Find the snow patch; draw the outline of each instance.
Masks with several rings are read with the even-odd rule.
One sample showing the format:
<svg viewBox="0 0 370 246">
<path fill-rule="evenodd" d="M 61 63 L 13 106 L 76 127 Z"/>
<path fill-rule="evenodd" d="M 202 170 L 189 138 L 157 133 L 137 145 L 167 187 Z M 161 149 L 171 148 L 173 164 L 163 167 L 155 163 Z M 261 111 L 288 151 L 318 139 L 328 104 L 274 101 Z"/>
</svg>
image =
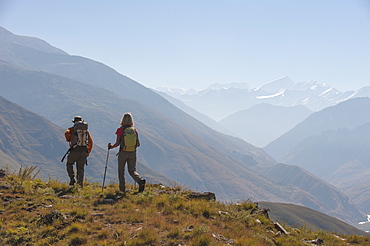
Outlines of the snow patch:
<svg viewBox="0 0 370 246">
<path fill-rule="evenodd" d="M 257 96 L 256 99 L 265 99 L 277 97 L 281 95 L 284 96 L 284 93 L 286 89 L 282 89 L 277 93 L 272 95 L 262 96 Z"/>
<path fill-rule="evenodd" d="M 370 215 L 367 215 L 367 221 L 363 222 L 359 222 L 360 225 L 365 224 L 370 222 Z"/>
</svg>

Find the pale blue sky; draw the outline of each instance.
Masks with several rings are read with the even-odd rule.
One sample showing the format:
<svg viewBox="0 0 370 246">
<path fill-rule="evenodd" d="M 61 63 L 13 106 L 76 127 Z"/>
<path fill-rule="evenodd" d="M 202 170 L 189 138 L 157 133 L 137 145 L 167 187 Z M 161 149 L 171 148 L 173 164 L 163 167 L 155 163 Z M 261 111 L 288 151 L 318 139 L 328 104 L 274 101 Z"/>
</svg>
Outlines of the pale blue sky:
<svg viewBox="0 0 370 246">
<path fill-rule="evenodd" d="M 0 25 L 17 35 L 31 36 L 40 38 L 72 55 L 80 55 L 107 64 L 121 73 L 148 87 L 166 86 L 202 89 L 213 83 L 247 82 L 253 88 L 283 76 L 288 76 L 296 82 L 316 80 L 320 83 L 326 83 L 341 90 L 357 89 L 370 83 L 370 0 L 243 0 L 156 0 L 110 0 L 106 1 L 90 0 L 0 0 Z"/>
</svg>

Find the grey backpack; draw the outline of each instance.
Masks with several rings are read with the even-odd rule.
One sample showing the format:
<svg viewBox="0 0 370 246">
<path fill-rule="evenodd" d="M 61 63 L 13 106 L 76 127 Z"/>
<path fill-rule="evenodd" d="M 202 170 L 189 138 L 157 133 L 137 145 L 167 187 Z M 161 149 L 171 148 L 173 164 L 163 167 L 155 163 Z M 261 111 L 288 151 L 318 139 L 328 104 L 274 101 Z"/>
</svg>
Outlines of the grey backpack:
<svg viewBox="0 0 370 246">
<path fill-rule="evenodd" d="M 72 141 L 72 147 L 77 151 L 87 151 L 87 146 L 89 145 L 88 130 L 88 123 L 84 121 L 79 121 L 74 123 L 74 129 Z"/>
</svg>

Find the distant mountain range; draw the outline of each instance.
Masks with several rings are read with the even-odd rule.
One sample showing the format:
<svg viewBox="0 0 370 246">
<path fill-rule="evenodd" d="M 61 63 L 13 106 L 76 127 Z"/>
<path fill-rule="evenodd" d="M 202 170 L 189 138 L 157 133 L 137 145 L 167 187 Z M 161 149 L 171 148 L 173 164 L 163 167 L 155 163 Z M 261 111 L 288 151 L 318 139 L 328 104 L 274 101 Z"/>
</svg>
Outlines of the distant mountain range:
<svg viewBox="0 0 370 246">
<path fill-rule="evenodd" d="M 369 95 L 370 89 L 365 87 L 357 91 L 353 91 L 341 92 L 334 88 L 326 84 L 321 84 L 314 80 L 313 81 L 296 83 L 288 77 L 277 79 L 257 88 L 249 89 L 247 85 L 243 86 L 237 86 L 233 84 L 213 85 L 206 89 L 201 91 L 193 91 L 180 90 L 177 88 L 158 88 L 158 90 L 178 99 L 187 105 L 217 121 L 219 121 L 241 110 L 246 110 L 257 104 L 266 103 L 277 106 L 282 106 L 286 107 L 302 105 L 313 111 L 318 111 L 329 106 L 332 106 L 347 99 L 355 97 L 360 97 L 365 95 Z"/>
<path fill-rule="evenodd" d="M 299 123 L 313 111 L 318 111 L 351 98 L 370 96 L 370 87 L 364 87 L 357 91 L 351 91 L 341 92 L 334 88 L 326 84 L 321 84 L 316 81 L 302 82 L 296 83 L 288 77 L 283 77 L 256 88 L 251 89 L 247 84 L 214 84 L 205 90 L 199 91 L 191 90 L 187 91 L 183 89 L 163 87 L 156 90 L 179 100 L 189 107 L 198 112 L 196 115 L 189 111 L 189 114 L 206 124 L 209 124 L 209 119 L 205 119 L 206 116 L 212 119 L 225 127 L 228 127 L 231 134 L 238 137 L 259 147 L 263 147 Z M 301 111 L 295 110 L 288 108 L 301 106 Z M 271 107 L 266 107 L 267 104 L 275 107 L 272 114 Z M 217 124 L 213 123 L 211 127 L 218 129 Z M 232 129 L 237 127 L 237 132 Z M 280 114 L 276 113 L 279 109 Z M 199 113 L 204 114 L 201 117 Z M 265 106 L 257 106 L 261 104 Z M 256 107 L 258 107 L 258 114 Z"/>
<path fill-rule="evenodd" d="M 302 167 L 317 176 L 329 182 L 342 190 L 351 198 L 367 213 L 370 213 L 370 186 L 366 186 L 370 181 L 370 113 L 370 98 L 362 97 L 348 100 L 331 107 L 322 110 L 311 115 L 301 123 L 265 147 L 265 150 L 277 159 L 282 162 Z"/>
<path fill-rule="evenodd" d="M 275 173 L 281 169 L 285 170 L 285 166 L 276 165 L 276 161 L 263 150 L 240 139 L 212 129 L 181 110 L 160 95 L 100 63 L 81 57 L 71 56 L 38 39 L 18 36 L 0 28 L 0 60 L 0 88 L 0 96 L 41 116 L 64 129 L 70 126 L 70 120 L 76 115 L 82 115 L 89 123 L 90 129 L 99 153 L 98 145 L 102 147 L 98 163 L 104 164 L 104 149 L 107 143 L 115 140 L 115 131 L 124 112 L 132 112 L 135 119 L 135 125 L 139 130 L 142 146 L 138 149 L 139 159 L 143 166 L 186 186 L 202 191 L 211 191 L 216 193 L 219 200 L 236 201 L 247 199 L 295 203 L 312 207 L 347 221 L 356 221 L 363 220 L 364 214 L 360 211 L 339 191 L 320 179 L 309 175 L 305 176 L 306 185 L 311 185 L 312 189 L 307 190 L 304 184 L 286 184 L 279 176 L 270 177 L 266 175 L 272 167 Z M 329 205 L 319 199 L 318 194 L 323 195 L 314 187 L 324 188 L 336 198 L 343 197 L 343 199 L 334 199 L 336 210 L 331 210 Z M 3 151 L 4 159 L 19 161 Z M 300 176 L 304 170 L 294 169 L 294 176 Z M 27 122 L 27 117 L 20 120 Z M 296 193 L 300 194 L 298 200 Z M 48 151 L 42 154 L 48 155 Z M 53 160 L 57 161 L 54 155 Z"/>
</svg>

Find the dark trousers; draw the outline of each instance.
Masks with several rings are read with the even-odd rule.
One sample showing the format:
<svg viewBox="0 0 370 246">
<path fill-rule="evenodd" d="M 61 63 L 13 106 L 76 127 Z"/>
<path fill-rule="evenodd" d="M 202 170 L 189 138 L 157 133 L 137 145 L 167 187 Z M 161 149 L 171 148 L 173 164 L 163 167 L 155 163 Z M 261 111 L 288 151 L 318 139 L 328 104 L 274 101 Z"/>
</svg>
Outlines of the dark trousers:
<svg viewBox="0 0 370 246">
<path fill-rule="evenodd" d="M 87 152 L 83 151 L 83 152 L 72 150 L 71 151 L 68 155 L 67 160 L 67 172 L 70 179 L 74 181 L 75 174 L 73 166 L 75 162 L 76 163 L 77 175 L 77 182 L 81 187 L 83 186 L 84 174 L 84 169 L 87 159 Z"/>
</svg>

